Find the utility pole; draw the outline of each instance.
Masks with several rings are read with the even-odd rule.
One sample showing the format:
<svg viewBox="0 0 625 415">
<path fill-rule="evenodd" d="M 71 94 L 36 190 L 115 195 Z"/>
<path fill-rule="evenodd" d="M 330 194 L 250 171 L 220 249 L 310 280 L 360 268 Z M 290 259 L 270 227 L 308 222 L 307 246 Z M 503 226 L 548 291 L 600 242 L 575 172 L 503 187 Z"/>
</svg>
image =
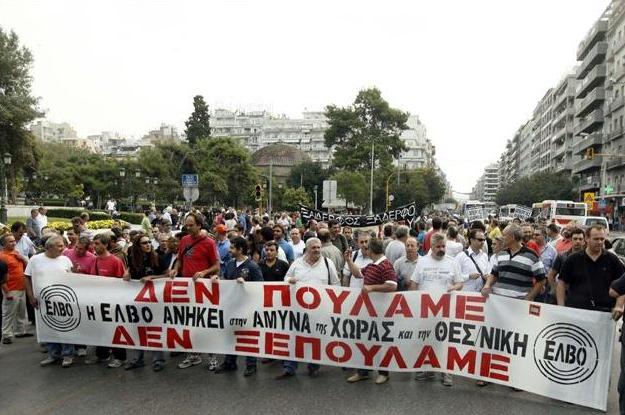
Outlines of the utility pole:
<svg viewBox="0 0 625 415">
<path fill-rule="evenodd" d="M 369 210 L 369 214 L 372 215 L 373 213 L 372 207 L 373 197 L 373 186 L 374 164 L 374 143 L 372 139 L 371 152 L 371 162 L 370 183 L 370 189 Z"/>
<path fill-rule="evenodd" d="M 271 220 L 272 210 L 272 179 L 273 161 L 273 157 L 270 161 L 269 176 L 269 187 L 268 208 L 268 212 L 270 220 Z"/>
</svg>

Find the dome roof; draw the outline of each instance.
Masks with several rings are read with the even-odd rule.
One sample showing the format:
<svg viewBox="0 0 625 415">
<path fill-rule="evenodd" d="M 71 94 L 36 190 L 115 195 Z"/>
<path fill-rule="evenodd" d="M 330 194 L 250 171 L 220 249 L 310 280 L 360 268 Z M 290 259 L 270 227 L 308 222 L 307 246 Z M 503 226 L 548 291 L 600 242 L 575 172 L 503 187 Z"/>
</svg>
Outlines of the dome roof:
<svg viewBox="0 0 625 415">
<path fill-rule="evenodd" d="M 274 166 L 280 166 L 289 167 L 299 164 L 304 161 L 311 161 L 310 157 L 304 152 L 299 149 L 295 146 L 281 143 L 277 143 L 261 148 L 252 154 L 252 161 L 255 166 L 269 166 L 272 160 Z"/>
</svg>

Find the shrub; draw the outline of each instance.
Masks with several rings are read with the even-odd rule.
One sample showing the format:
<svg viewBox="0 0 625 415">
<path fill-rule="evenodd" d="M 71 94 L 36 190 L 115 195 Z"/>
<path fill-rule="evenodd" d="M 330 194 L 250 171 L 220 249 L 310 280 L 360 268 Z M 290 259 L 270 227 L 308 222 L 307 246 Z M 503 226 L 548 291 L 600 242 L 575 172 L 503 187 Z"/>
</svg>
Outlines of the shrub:
<svg viewBox="0 0 625 415">
<path fill-rule="evenodd" d="M 116 220 L 108 219 L 106 220 L 88 221 L 87 228 L 91 230 L 106 229 L 110 229 L 117 224 L 122 227 L 130 224 L 128 222 Z M 63 222 L 52 222 L 47 225 L 61 232 L 64 232 L 72 228 L 71 223 Z"/>
<path fill-rule="evenodd" d="M 141 224 L 144 215 L 139 213 L 135 213 L 123 212 L 121 213 L 120 214 L 120 219 L 121 219 L 132 224 Z"/>
<path fill-rule="evenodd" d="M 77 208 L 71 209 L 53 209 L 48 209 L 47 214 L 48 217 L 65 218 L 70 219 L 74 217 L 80 216 L 80 214 L 84 212 L 88 212 L 91 220 L 105 220 L 110 219 L 108 213 L 101 211 L 88 211 L 84 209 Z"/>
</svg>

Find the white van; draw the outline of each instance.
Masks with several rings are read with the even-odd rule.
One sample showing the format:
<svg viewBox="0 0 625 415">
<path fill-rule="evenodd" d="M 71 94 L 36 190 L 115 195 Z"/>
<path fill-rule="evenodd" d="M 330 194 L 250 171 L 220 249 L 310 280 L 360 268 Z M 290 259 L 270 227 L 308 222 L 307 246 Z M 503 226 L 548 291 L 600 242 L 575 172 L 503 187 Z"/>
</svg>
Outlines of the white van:
<svg viewBox="0 0 625 415">
<path fill-rule="evenodd" d="M 609 227 L 607 219 L 605 217 L 597 216 L 584 216 L 576 219 L 577 225 L 585 229 L 587 227 L 597 224 L 606 227 L 606 235 L 609 235 Z"/>
</svg>

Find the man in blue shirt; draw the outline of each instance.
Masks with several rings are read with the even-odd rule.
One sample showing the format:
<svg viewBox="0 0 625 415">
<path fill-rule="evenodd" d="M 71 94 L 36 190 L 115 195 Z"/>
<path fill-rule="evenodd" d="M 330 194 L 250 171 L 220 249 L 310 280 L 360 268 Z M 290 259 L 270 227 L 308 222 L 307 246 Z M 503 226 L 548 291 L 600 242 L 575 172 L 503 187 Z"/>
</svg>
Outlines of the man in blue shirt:
<svg viewBox="0 0 625 415">
<path fill-rule="evenodd" d="M 230 261 L 230 242 L 227 236 L 227 229 L 225 225 L 220 224 L 215 227 L 215 231 L 217 235 L 217 248 L 220 259 L 220 273 L 222 277 L 224 274 L 225 265 Z"/>
<path fill-rule="evenodd" d="M 232 258 L 226 265 L 223 272 L 223 278 L 227 280 L 236 280 L 238 283 L 243 284 L 248 281 L 259 282 L 263 281 L 262 273 L 259 266 L 247 256 L 248 250 L 247 242 L 245 238 L 238 236 L 233 239 L 230 245 L 230 254 Z M 226 355 L 224 361 L 215 371 L 216 374 L 237 370 L 237 355 Z M 246 356 L 246 368 L 243 375 L 247 377 L 254 375 L 257 371 L 257 361 L 256 357 Z"/>
<path fill-rule="evenodd" d="M 293 263 L 294 259 L 294 254 L 292 246 L 285 240 L 284 236 L 285 232 L 283 226 L 279 224 L 275 224 L 273 227 L 274 239 L 286 254 L 287 260 L 289 264 Z"/>
</svg>

